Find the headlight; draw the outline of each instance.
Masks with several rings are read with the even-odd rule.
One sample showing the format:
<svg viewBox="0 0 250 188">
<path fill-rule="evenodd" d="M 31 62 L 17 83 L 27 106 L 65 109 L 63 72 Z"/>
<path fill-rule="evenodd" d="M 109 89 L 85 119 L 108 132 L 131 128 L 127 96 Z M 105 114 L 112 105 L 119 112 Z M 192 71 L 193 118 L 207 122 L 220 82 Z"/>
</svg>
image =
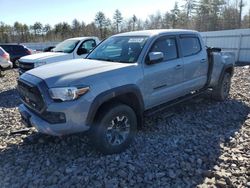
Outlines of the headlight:
<svg viewBox="0 0 250 188">
<path fill-rule="evenodd" d="M 46 62 L 36 62 L 35 65 L 35 67 L 38 67 L 46 64 Z"/>
<path fill-rule="evenodd" d="M 76 88 L 78 87 L 65 87 L 63 88 L 53 88 L 49 89 L 50 97 L 51 95 L 52 99 L 64 101 L 69 101 L 74 100 L 78 98 L 88 92 L 90 88 L 88 87 Z"/>
</svg>

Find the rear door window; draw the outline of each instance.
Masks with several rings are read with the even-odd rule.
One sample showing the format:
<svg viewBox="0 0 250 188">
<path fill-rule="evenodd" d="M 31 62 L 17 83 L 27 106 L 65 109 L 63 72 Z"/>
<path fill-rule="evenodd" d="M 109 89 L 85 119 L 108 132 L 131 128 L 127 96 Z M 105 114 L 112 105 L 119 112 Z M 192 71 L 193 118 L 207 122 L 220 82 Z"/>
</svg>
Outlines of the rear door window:
<svg viewBox="0 0 250 188">
<path fill-rule="evenodd" d="M 201 47 L 199 38 L 194 36 L 195 37 L 191 36 L 186 36 L 188 37 L 184 36 L 186 37 L 181 37 L 180 40 L 181 47 L 184 58 L 185 57 L 194 55 L 200 52 L 201 51 Z"/>
</svg>

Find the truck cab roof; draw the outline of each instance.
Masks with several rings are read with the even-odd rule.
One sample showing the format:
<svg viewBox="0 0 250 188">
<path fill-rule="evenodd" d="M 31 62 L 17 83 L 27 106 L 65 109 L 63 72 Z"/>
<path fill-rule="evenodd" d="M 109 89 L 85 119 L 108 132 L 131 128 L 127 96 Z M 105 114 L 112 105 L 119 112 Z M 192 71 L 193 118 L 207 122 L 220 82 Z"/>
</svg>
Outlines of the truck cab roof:
<svg viewBox="0 0 250 188">
<path fill-rule="evenodd" d="M 136 31 L 128 32 L 120 34 L 114 35 L 117 36 L 152 36 L 164 34 L 198 34 L 198 32 L 193 30 L 174 29 L 158 29 L 156 30 L 150 30 Z"/>
</svg>

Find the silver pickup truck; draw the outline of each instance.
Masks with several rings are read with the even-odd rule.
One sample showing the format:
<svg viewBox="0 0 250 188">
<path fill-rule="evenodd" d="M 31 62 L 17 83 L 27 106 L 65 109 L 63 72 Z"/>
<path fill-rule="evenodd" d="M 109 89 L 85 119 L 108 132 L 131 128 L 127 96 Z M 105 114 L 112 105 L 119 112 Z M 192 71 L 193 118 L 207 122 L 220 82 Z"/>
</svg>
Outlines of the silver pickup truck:
<svg viewBox="0 0 250 188">
<path fill-rule="evenodd" d="M 72 60 L 43 66 L 25 73 L 18 79 L 18 89 L 23 103 L 19 107 L 23 122 L 29 127 L 33 126 L 41 133 L 58 136 L 81 132 L 88 131 L 93 142 L 102 152 L 110 154 L 120 152 L 127 148 L 131 143 L 138 129 L 143 123 L 143 117 L 151 112 L 163 109 L 171 105 L 191 98 L 208 90 L 212 90 L 212 96 L 217 100 L 224 100 L 229 96 L 230 83 L 234 70 L 234 59 L 233 54 L 219 51 L 221 49 L 206 48 L 199 33 L 195 31 L 181 30 L 150 30 L 118 34 L 107 39 L 100 44 L 84 59 Z"/>
</svg>

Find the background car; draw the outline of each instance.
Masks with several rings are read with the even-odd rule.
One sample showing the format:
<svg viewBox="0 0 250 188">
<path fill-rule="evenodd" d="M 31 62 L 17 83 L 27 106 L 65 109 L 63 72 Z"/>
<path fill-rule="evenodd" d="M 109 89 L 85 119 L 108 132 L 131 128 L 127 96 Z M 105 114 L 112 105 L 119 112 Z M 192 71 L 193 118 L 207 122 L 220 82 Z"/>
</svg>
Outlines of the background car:
<svg viewBox="0 0 250 188">
<path fill-rule="evenodd" d="M 82 37 L 70 38 L 58 44 L 49 52 L 37 53 L 23 57 L 18 61 L 19 65 L 19 73 L 20 75 L 27 71 L 28 71 L 34 68 L 48 64 L 74 59 L 81 59 L 85 58 L 88 54 L 90 52 L 100 43 L 100 41 L 98 37 L 91 36 L 89 37 Z"/>
<path fill-rule="evenodd" d="M 2 48 L 0 46 L 0 76 L 2 75 L 2 71 L 8 69 L 8 68 L 12 68 L 12 64 L 13 65 L 11 61 L 10 63 L 10 57 L 8 53 Z"/>
<path fill-rule="evenodd" d="M 22 57 L 27 55 L 31 55 L 32 54 L 32 50 L 22 45 L 16 44 L 0 44 L 0 48 L 1 46 L 5 51 L 9 53 L 10 57 L 10 61 L 13 63 L 13 67 L 17 67 L 17 62 L 18 64 L 17 60 L 18 60 Z"/>
</svg>

